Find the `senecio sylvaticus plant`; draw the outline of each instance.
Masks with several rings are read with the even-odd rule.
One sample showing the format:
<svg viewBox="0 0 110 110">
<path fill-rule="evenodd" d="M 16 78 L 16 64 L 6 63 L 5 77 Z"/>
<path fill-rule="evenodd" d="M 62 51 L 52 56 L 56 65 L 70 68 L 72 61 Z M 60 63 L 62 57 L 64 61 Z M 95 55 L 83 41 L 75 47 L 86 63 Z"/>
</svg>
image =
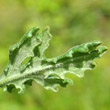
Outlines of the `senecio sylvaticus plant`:
<svg viewBox="0 0 110 110">
<path fill-rule="evenodd" d="M 103 46 L 99 46 L 102 44 L 101 43 L 100 41 L 95 41 L 89 42 L 73 47 L 70 49 L 65 53 L 59 56 L 52 58 L 47 58 L 45 55 L 45 51 L 48 47 L 49 45 L 49 41 L 50 41 L 52 37 L 50 33 L 49 32 L 49 28 L 47 27 L 41 31 L 38 27 L 34 27 L 26 33 L 18 43 L 14 45 L 9 48 L 9 61 L 8 63 L 3 70 L 1 75 L 0 76 L 0 87 L 2 87 L 4 91 L 8 91 L 11 92 L 13 88 L 19 89 L 19 93 L 23 92 L 26 86 L 26 84 L 31 85 L 32 85 L 32 81 L 34 81 L 38 83 L 44 87 L 46 89 L 50 89 L 54 91 L 58 91 L 58 86 L 66 87 L 67 84 L 72 84 L 72 80 L 66 77 L 65 78 L 65 74 L 70 73 L 75 75 L 79 77 L 83 77 L 84 75 L 85 70 L 92 70 L 96 65 L 96 63 L 92 61 L 97 58 L 99 58 L 106 52 L 107 48 L 107 47 Z M 29 58 L 29 60 L 25 61 L 25 60 Z"/>
</svg>

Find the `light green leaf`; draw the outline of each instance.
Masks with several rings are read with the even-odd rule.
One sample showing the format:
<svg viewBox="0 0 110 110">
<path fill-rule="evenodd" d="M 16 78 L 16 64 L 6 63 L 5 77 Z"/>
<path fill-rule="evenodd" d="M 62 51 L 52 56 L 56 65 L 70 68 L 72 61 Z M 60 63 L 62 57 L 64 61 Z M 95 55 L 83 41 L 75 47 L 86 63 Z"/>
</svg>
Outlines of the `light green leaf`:
<svg viewBox="0 0 110 110">
<path fill-rule="evenodd" d="M 108 49 L 104 46 L 98 46 L 102 43 L 99 41 L 95 41 L 86 43 L 76 46 L 72 48 L 62 55 L 54 58 L 47 58 L 45 55 L 45 51 L 48 47 L 49 46 L 49 42 L 52 36 L 50 35 L 48 27 L 46 29 L 42 30 L 36 27 L 34 27 L 24 35 L 22 39 L 16 44 L 10 47 L 9 52 L 9 62 L 5 68 L 4 69 L 0 77 L 0 87 L 2 87 L 4 91 L 8 91 L 11 92 L 13 88 L 16 88 L 20 90 L 19 93 L 23 92 L 25 88 L 25 84 L 27 84 L 31 85 L 33 80 L 34 81 L 35 81 L 43 86 L 44 88 L 54 90 L 52 91 L 57 91 L 58 89 L 57 85 L 58 86 L 66 87 L 67 84 L 72 84 L 72 80 L 68 78 L 64 77 L 66 73 L 70 73 L 75 75 L 79 77 L 83 77 L 84 75 L 84 71 L 86 70 L 90 70 L 94 68 L 96 64 L 92 61 L 96 58 L 98 58 L 102 56 L 102 54 Z"/>
</svg>

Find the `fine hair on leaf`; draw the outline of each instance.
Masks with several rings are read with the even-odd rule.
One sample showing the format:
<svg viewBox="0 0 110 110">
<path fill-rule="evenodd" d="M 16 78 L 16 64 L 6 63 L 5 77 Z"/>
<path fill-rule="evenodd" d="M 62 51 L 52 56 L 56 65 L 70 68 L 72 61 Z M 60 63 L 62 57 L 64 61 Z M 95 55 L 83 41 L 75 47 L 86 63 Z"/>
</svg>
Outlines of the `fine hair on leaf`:
<svg viewBox="0 0 110 110">
<path fill-rule="evenodd" d="M 34 27 L 24 34 L 24 35 L 19 42 L 9 48 L 9 59 L 8 63 L 4 68 L 1 74 L 0 75 L 0 86 L 4 91 L 8 91 L 11 92 L 13 88 L 19 89 L 19 93 L 23 93 L 26 87 L 26 84 L 31 85 L 32 85 L 32 81 L 34 81 L 38 83 L 44 87 L 46 89 L 50 89 L 54 91 L 58 91 L 58 86 L 64 87 L 68 84 L 72 84 L 73 81 L 65 76 L 65 74 L 70 73 L 79 77 L 83 77 L 86 70 L 92 70 L 96 65 L 96 64 L 93 60 L 97 58 L 99 58 L 106 52 L 107 48 L 106 46 L 100 46 L 102 42 L 98 41 L 93 41 L 81 44 L 74 47 L 73 47 L 63 54 L 59 56 L 52 58 L 47 58 L 45 55 L 46 48 L 47 50 L 49 46 L 49 41 L 51 40 L 52 36 L 49 31 L 49 27 L 45 27 L 47 28 L 41 30 L 37 27 Z"/>
</svg>

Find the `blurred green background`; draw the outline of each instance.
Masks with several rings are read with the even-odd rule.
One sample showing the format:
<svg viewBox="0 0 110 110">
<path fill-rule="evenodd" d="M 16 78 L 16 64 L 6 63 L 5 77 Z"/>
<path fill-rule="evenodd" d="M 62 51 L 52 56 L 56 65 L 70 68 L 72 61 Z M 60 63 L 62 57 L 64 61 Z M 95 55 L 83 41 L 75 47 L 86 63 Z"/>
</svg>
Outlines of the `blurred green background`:
<svg viewBox="0 0 110 110">
<path fill-rule="evenodd" d="M 53 57 L 59 55 L 63 53 L 75 45 L 86 42 L 94 40 L 100 40 L 104 43 L 102 44 L 110 47 L 110 0 L 0 0 L 0 72 L 2 71 L 3 67 L 7 64 L 8 60 L 8 51 L 9 47 L 19 41 L 23 34 L 29 29 L 35 26 L 40 26 L 38 27 L 43 28 L 46 26 L 50 26 L 52 35 L 53 35 L 53 39 L 51 40 L 49 49 L 47 51 L 47 57 Z M 69 85 L 65 88 L 60 88 L 60 90 L 57 94 L 49 90 L 45 90 L 44 88 L 37 84 L 33 82 L 33 87 L 28 87 L 24 94 L 17 94 L 15 90 L 11 94 L 7 92 L 3 92 L 0 87 L 0 110 L 58 110 L 110 110 L 110 53 L 109 51 L 100 59 L 95 61 L 98 62 L 98 66 L 92 71 L 86 71 L 84 78 L 79 78 L 75 76 L 71 76 L 74 81 L 74 86 Z"/>
</svg>

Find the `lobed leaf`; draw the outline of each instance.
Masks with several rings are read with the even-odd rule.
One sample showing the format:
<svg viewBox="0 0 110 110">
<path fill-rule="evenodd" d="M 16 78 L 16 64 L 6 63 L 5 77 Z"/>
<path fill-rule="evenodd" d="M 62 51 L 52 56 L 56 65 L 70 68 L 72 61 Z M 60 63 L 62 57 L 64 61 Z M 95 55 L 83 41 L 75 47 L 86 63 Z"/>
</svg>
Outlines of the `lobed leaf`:
<svg viewBox="0 0 110 110">
<path fill-rule="evenodd" d="M 45 55 L 45 50 L 48 48 L 50 39 L 52 37 L 49 32 L 49 28 L 43 29 L 45 30 L 41 30 L 37 27 L 34 27 L 26 33 L 20 41 L 16 44 L 10 47 L 9 52 L 9 61 L 5 68 L 0 76 L 0 87 L 2 87 L 4 91 L 8 91 L 11 92 L 13 88 L 20 89 L 19 93 L 21 93 L 24 91 L 25 87 L 26 84 L 31 85 L 32 85 L 32 81 L 35 81 L 43 86 L 44 88 L 54 90 L 52 91 L 57 91 L 58 89 L 57 85 L 58 86 L 66 87 L 67 84 L 72 84 L 72 80 L 68 78 L 64 77 L 66 73 L 70 73 L 75 75 L 79 77 L 83 77 L 84 75 L 84 71 L 87 70 L 92 70 L 96 65 L 96 64 L 93 60 L 102 56 L 103 54 L 107 49 L 105 46 L 100 46 L 101 42 L 99 41 L 94 41 L 82 44 L 74 47 L 69 50 L 65 53 L 63 55 L 52 58 L 47 58 Z"/>
</svg>

